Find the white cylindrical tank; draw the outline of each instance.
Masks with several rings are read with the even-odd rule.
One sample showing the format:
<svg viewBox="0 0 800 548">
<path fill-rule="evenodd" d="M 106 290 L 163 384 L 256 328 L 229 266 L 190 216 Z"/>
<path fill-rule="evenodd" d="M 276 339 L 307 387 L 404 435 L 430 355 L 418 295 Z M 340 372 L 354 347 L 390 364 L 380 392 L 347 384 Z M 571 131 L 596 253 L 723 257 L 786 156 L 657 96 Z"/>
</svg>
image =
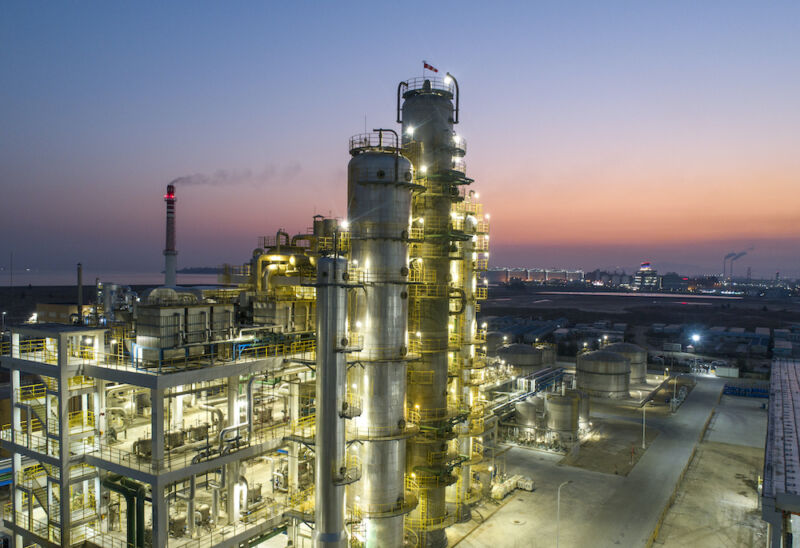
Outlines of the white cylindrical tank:
<svg viewBox="0 0 800 548">
<path fill-rule="evenodd" d="M 526 375 L 535 371 L 543 367 L 543 351 L 530 345 L 522 344 L 510 344 L 498 348 L 496 352 L 496 356 L 501 359 L 505 360 L 507 364 L 512 365 L 518 369 L 521 375 Z"/>
<path fill-rule="evenodd" d="M 599 350 L 578 355 L 576 369 L 577 388 L 586 392 L 592 396 L 617 399 L 629 397 L 630 373 L 630 361 L 620 354 L 604 350 Z"/>
<path fill-rule="evenodd" d="M 572 389 L 567 391 L 567 395 L 570 395 L 578 399 L 579 413 L 579 424 L 580 428 L 586 428 L 589 426 L 590 418 L 590 396 L 585 392 Z"/>
<path fill-rule="evenodd" d="M 604 350 L 618 353 L 627 358 L 630 362 L 631 371 L 630 380 L 631 383 L 641 383 L 646 381 L 647 357 L 647 351 L 639 346 L 634 344 L 623 342 L 618 342 L 606 346 Z"/>
<path fill-rule="evenodd" d="M 579 417 L 579 397 L 575 394 L 568 394 L 564 396 L 556 394 L 548 394 L 546 399 L 547 421 L 547 426 L 549 430 L 560 435 L 570 435 L 574 436 L 577 434 Z"/>
</svg>

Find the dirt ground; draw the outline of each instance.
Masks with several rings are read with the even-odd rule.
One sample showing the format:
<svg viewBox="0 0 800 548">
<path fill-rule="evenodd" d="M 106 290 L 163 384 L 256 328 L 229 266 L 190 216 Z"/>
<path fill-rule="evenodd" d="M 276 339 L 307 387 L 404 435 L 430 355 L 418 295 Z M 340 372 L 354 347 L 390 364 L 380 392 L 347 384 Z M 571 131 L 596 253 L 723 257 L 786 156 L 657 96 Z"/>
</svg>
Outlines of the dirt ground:
<svg viewBox="0 0 800 548">
<path fill-rule="evenodd" d="M 592 418 L 592 430 L 580 447 L 578 454 L 565 457 L 559 464 L 573 466 L 597 472 L 627 476 L 644 452 L 641 446 L 642 440 L 642 429 L 640 424 L 608 418 Z M 646 444 L 648 448 L 658 435 L 658 431 L 654 428 L 646 428 Z"/>
<path fill-rule="evenodd" d="M 763 466 L 763 448 L 704 441 L 699 446 L 695 457 L 679 489 L 675 502 L 666 515 L 656 544 L 672 548 L 703 548 L 764 546 L 766 542 L 767 526 L 761 519 L 758 504 L 757 479 Z"/>
</svg>

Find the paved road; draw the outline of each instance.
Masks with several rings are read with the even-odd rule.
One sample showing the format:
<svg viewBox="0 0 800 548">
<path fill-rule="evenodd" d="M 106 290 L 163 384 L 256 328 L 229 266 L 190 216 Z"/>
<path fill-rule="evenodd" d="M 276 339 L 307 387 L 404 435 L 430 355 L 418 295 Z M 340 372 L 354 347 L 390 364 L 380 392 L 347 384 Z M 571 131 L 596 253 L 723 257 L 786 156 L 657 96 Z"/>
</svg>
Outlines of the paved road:
<svg viewBox="0 0 800 548">
<path fill-rule="evenodd" d="M 576 540 L 575 546 L 614 547 L 643 546 L 654 527 L 659 515 L 666 504 L 699 436 L 701 429 L 718 399 L 725 382 L 723 379 L 701 378 L 674 416 L 667 419 L 653 419 L 653 423 L 662 431 L 631 472 L 592 517 L 592 528 Z"/>
<path fill-rule="evenodd" d="M 660 434 L 627 477 L 606 474 L 556 464 L 561 458 L 521 448 L 515 448 L 506 453 L 506 470 L 510 473 L 519 473 L 533 477 L 537 483 L 534 493 L 515 492 L 506 504 L 476 530 L 457 544 L 457 548 L 522 548 L 555 546 L 556 528 L 556 490 L 563 481 L 573 481 L 561 490 L 560 547 L 606 547 L 623 548 L 643 546 L 671 493 L 705 422 L 718 399 L 725 380 L 702 377 L 673 417 L 648 416 L 647 422 L 660 430 Z M 616 415 L 606 412 L 611 407 L 599 405 L 599 414 L 625 420 L 641 421 L 635 412 L 623 411 Z M 473 526 L 458 525 L 447 531 L 452 543 L 460 539 Z"/>
</svg>

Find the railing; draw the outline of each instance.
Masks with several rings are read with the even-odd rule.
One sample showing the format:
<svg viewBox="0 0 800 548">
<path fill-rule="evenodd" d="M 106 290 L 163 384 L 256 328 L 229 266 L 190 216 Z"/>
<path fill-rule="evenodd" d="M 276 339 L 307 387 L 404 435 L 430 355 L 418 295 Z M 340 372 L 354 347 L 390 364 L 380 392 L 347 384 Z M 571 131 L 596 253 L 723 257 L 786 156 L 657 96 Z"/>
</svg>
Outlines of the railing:
<svg viewBox="0 0 800 548">
<path fill-rule="evenodd" d="M 337 243 L 336 247 L 339 253 L 345 253 L 349 251 L 350 247 L 350 236 L 349 232 L 341 231 L 336 239 Z M 318 238 L 318 251 L 321 253 L 330 253 L 334 252 L 334 237 L 323 236 Z"/>
<path fill-rule="evenodd" d="M 158 459 L 141 456 L 133 452 L 119 449 L 92 440 L 72 445 L 71 450 L 77 454 L 89 454 L 101 459 L 135 469 L 151 473 L 186 467 L 197 462 L 214 458 L 219 454 L 211 452 L 204 458 L 199 456 L 203 454 L 201 451 L 173 452 L 166 454 L 164 458 Z M 258 444 L 281 441 L 290 431 L 290 426 L 288 422 L 281 422 L 254 429 L 251 435 L 243 434 L 243 440 L 233 448 L 233 452 Z M 211 450 L 216 448 L 217 444 L 212 443 L 208 446 Z M 242 431 L 247 428 L 242 424 Z"/>
<path fill-rule="evenodd" d="M 20 386 L 17 390 L 17 395 L 18 401 L 28 401 L 44 397 L 47 387 L 42 383 L 38 383 L 36 384 Z"/>
<path fill-rule="evenodd" d="M 56 340 L 43 338 L 41 339 L 27 339 L 19 342 L 19 358 L 34 361 L 42 362 L 50 364 L 58 364 L 58 353 L 57 348 L 53 348 Z M 50 346 L 48 346 L 48 340 L 51 341 Z"/>
<path fill-rule="evenodd" d="M 423 371 L 415 370 L 409 370 L 407 374 L 407 380 L 408 384 L 413 385 L 429 385 L 433 384 L 434 375 L 434 371 L 430 370 Z"/>
<path fill-rule="evenodd" d="M 451 79 L 446 79 L 438 77 L 413 77 L 404 81 L 403 91 L 409 91 L 423 89 L 426 81 L 430 82 L 431 89 L 436 90 L 445 91 L 450 93 L 454 93 L 455 88 Z"/>
<path fill-rule="evenodd" d="M 485 258 L 475 259 L 475 270 L 478 271 L 487 271 L 488 269 L 488 259 Z"/>
<path fill-rule="evenodd" d="M 476 299 L 480 300 L 484 300 L 488 298 L 488 288 L 486 287 L 477 287 L 475 291 L 475 293 Z"/>
<path fill-rule="evenodd" d="M 371 148 L 398 149 L 398 140 L 396 134 L 392 132 L 368 132 L 351 136 L 349 140 L 349 151 Z"/>
<path fill-rule="evenodd" d="M 31 517 L 25 513 L 18 511 L 15 513 L 11 509 L 6 516 L 6 512 L 4 509 L 4 521 L 13 523 L 23 529 L 31 532 L 40 537 L 44 538 L 53 543 L 61 543 L 61 533 L 60 526 L 41 521 Z"/>
</svg>

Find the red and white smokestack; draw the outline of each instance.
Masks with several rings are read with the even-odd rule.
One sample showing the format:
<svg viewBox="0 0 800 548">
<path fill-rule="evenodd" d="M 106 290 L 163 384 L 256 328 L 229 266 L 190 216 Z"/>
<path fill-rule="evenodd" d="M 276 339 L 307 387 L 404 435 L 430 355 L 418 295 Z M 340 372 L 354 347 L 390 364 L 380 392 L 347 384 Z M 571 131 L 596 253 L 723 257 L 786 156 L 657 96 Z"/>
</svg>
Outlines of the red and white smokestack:
<svg viewBox="0 0 800 548">
<path fill-rule="evenodd" d="M 166 203 L 166 243 L 164 251 L 165 263 L 165 286 L 169 287 L 178 285 L 176 279 L 177 261 L 177 257 L 175 230 L 175 185 L 169 184 L 164 198 Z"/>
</svg>

